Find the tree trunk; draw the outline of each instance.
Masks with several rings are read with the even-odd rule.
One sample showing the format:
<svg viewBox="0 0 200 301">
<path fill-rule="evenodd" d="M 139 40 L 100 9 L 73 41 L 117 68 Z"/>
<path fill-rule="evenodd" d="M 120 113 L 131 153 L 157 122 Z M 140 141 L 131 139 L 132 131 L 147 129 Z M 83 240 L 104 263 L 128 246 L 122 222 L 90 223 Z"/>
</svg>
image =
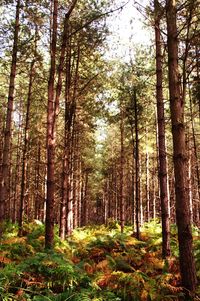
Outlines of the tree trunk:
<svg viewBox="0 0 200 301">
<path fill-rule="evenodd" d="M 40 188 L 41 184 L 40 183 L 40 171 L 41 153 L 41 149 L 40 142 L 38 142 L 37 151 L 37 157 L 35 169 L 35 197 L 34 195 L 35 201 L 34 200 L 35 205 L 34 214 L 34 219 L 36 219 L 40 220 L 40 212 L 41 203 L 40 199 L 41 199 L 40 191 L 41 193 Z"/>
<path fill-rule="evenodd" d="M 120 166 L 120 216 L 121 228 L 121 232 L 122 234 L 124 230 L 125 216 L 125 204 L 124 187 L 125 183 L 124 182 L 124 159 L 125 161 L 124 154 L 124 117 L 123 106 L 121 102 L 120 109 L 120 113 L 121 117 L 120 124 L 121 142 L 121 147 Z"/>
<path fill-rule="evenodd" d="M 53 0 L 53 22 L 51 48 L 51 62 L 49 79 L 48 84 L 48 96 L 47 119 L 47 188 L 46 211 L 46 219 L 45 226 L 46 224 L 45 233 L 45 248 L 49 249 L 53 247 L 54 237 L 54 198 L 55 184 L 54 173 L 55 143 L 55 138 L 54 125 L 55 119 L 54 121 L 55 116 L 54 105 L 54 86 L 56 67 L 56 55 L 57 33 L 57 22 L 58 4 L 58 0 Z"/>
<path fill-rule="evenodd" d="M 158 141 L 159 163 L 159 174 L 160 194 L 162 225 L 162 254 L 163 258 L 170 256 L 170 234 L 169 211 L 169 199 L 167 185 L 167 164 L 166 155 L 165 132 L 165 123 L 164 112 L 163 93 L 163 89 L 162 84 L 163 80 L 162 61 L 162 48 L 161 44 L 160 21 L 161 16 L 159 9 L 159 2 L 156 0 L 154 0 L 155 18 L 155 30 L 156 52 L 156 75 L 157 83 L 156 87 L 157 109 L 158 135 Z"/>
<path fill-rule="evenodd" d="M 189 91 L 190 97 L 190 117 L 192 130 L 193 144 L 194 148 L 195 162 L 196 160 L 195 165 L 195 167 L 197 179 L 197 184 L 198 196 L 198 200 L 200 200 L 200 174 L 199 167 L 198 156 L 198 152 L 196 138 L 194 125 L 194 121 L 192 104 L 191 91 Z"/>
<path fill-rule="evenodd" d="M 140 207 L 140 173 L 139 151 L 139 146 L 138 127 L 138 111 L 137 100 L 136 89 L 134 89 L 133 102 L 134 100 L 134 112 L 135 132 L 135 168 L 136 172 L 135 177 L 135 202 L 136 208 L 135 212 L 136 224 L 136 235 L 137 239 L 140 239 L 140 225 L 139 221 Z"/>
<path fill-rule="evenodd" d="M 14 100 L 15 79 L 16 75 L 17 54 L 18 50 L 19 23 L 20 5 L 20 0 L 18 0 L 17 3 L 16 8 L 16 12 L 14 32 L 14 38 L 12 54 L 11 70 L 10 77 L 8 97 L 7 108 L 6 119 L 6 123 L 4 131 L 4 143 L 2 163 L 2 180 L 0 184 L 0 221 L 3 220 L 4 216 L 5 205 L 8 200 L 9 196 L 9 188 L 10 160 L 11 137 L 12 123 L 12 116 Z"/>
<path fill-rule="evenodd" d="M 145 130 L 146 148 L 146 154 L 145 163 L 146 179 L 145 188 L 146 204 L 146 214 L 145 219 L 148 223 L 150 220 L 150 207 L 149 190 L 149 158 L 148 145 L 147 132 L 148 134 L 147 128 L 147 126 Z"/>
<path fill-rule="evenodd" d="M 195 292 L 197 281 L 194 261 L 194 257 L 192 251 L 192 238 L 190 218 L 186 182 L 187 184 L 186 173 L 186 164 L 187 160 L 186 155 L 184 119 L 184 104 L 180 95 L 180 86 L 178 70 L 178 45 L 177 36 L 176 11 L 176 1 L 172 0 L 166 0 L 167 18 L 167 36 L 169 79 L 170 108 L 171 114 L 172 131 L 173 141 L 173 157 L 174 161 L 175 183 L 176 205 L 176 217 L 178 229 L 179 253 L 180 268 L 181 274 L 182 284 L 186 291 L 187 296 L 189 291 L 192 295 Z"/>
<path fill-rule="evenodd" d="M 31 64 L 30 71 L 29 85 L 27 101 L 26 116 L 25 126 L 24 133 L 24 144 L 22 154 L 22 165 L 21 184 L 21 192 L 20 199 L 19 218 L 19 236 L 23 235 L 22 234 L 22 228 L 23 220 L 24 208 L 25 196 L 26 192 L 27 172 L 27 157 L 29 142 L 29 133 L 30 113 L 30 109 L 32 93 L 32 89 L 34 72 L 34 66 L 35 60 L 33 60 Z"/>
<path fill-rule="evenodd" d="M 13 222 L 17 222 L 19 219 L 19 204 L 18 200 L 20 199 L 20 176 L 21 164 L 20 166 L 21 160 L 21 155 L 22 155 L 21 151 L 20 146 L 22 143 L 22 117 L 20 113 L 19 118 L 19 123 L 18 132 L 17 143 L 16 160 L 14 164 L 15 166 L 14 171 L 15 169 L 15 173 L 12 173 L 13 180 L 11 186 L 12 184 L 13 190 L 13 194 L 12 199 L 13 197 L 12 204 L 12 220 Z M 21 112 L 22 101 L 20 103 L 20 110 Z"/>
</svg>

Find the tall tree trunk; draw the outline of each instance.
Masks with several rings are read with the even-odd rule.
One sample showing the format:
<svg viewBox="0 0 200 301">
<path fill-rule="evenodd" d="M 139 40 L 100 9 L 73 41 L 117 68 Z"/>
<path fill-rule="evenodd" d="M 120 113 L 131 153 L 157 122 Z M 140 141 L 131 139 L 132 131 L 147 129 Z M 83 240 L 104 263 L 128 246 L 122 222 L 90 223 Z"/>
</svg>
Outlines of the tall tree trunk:
<svg viewBox="0 0 200 301">
<path fill-rule="evenodd" d="M 65 239 L 66 231 L 67 206 L 68 199 L 69 195 L 70 184 L 69 180 L 70 158 L 70 134 L 71 124 L 69 119 L 70 111 L 70 93 L 71 71 L 71 47 L 70 43 L 71 43 L 68 38 L 69 34 L 69 27 L 66 28 L 67 32 L 67 41 L 66 48 L 67 46 L 66 57 L 66 68 L 65 89 L 65 115 L 64 136 L 64 142 L 63 159 L 63 163 L 62 170 L 63 168 L 62 177 L 62 195 L 60 207 L 60 227 L 59 232 L 61 239 Z"/>
<path fill-rule="evenodd" d="M 35 168 L 35 194 L 34 198 L 35 198 L 34 204 L 35 202 L 34 208 L 35 206 L 34 213 L 34 219 L 40 219 L 40 205 L 41 201 L 40 188 L 41 184 L 40 183 L 40 171 L 41 153 L 41 147 L 40 142 L 38 142 L 37 149 L 37 156 Z"/>
<path fill-rule="evenodd" d="M 174 161 L 175 183 L 176 205 L 176 217 L 178 229 L 179 253 L 180 268 L 183 287 L 186 289 L 186 295 L 189 291 L 192 295 L 195 292 L 197 281 L 194 261 L 194 257 L 192 251 L 192 238 L 190 218 L 186 182 L 187 184 L 186 173 L 186 153 L 184 119 L 184 104 L 181 98 L 180 91 L 180 86 L 178 70 L 178 48 L 176 16 L 176 0 L 166 0 L 167 18 L 167 36 L 169 79 L 170 108 L 171 112 L 172 133 L 173 139 L 173 155 Z"/>
<path fill-rule="evenodd" d="M 134 103 L 134 113 L 135 131 L 135 171 L 136 169 L 135 178 L 135 202 L 136 208 L 135 212 L 136 224 L 136 235 L 137 239 L 140 239 L 140 224 L 139 220 L 140 208 L 140 171 L 139 152 L 139 146 L 138 127 L 138 111 L 137 100 L 136 89 L 134 89 L 133 101 Z"/>
<path fill-rule="evenodd" d="M 124 178 L 124 159 L 125 161 L 124 154 L 124 114 L 123 109 L 124 111 L 123 105 L 121 102 L 120 107 L 120 113 L 121 117 L 120 124 L 121 142 L 121 146 L 120 163 L 120 216 L 121 228 L 121 232 L 122 234 L 124 230 L 125 216 L 125 198 L 124 191 L 125 187 Z"/>
<path fill-rule="evenodd" d="M 159 173 L 160 195 L 161 206 L 162 228 L 162 253 L 163 259 L 170 255 L 170 233 L 169 212 L 169 199 L 167 185 L 167 164 L 166 155 L 165 132 L 165 124 L 164 111 L 163 92 L 162 81 L 163 83 L 162 58 L 162 52 L 160 26 L 160 19 L 161 17 L 159 9 L 159 2 L 156 0 L 154 0 L 155 18 L 155 30 L 156 52 L 156 77 L 157 83 L 156 87 L 157 109 L 158 133 L 158 140 L 159 162 Z"/>
<path fill-rule="evenodd" d="M 85 226 L 87 224 L 88 208 L 88 187 L 89 173 L 87 169 L 84 173 L 83 171 L 82 179 L 83 183 L 82 182 L 82 186 L 81 207 L 81 226 Z M 105 207 L 106 209 L 106 206 Z M 107 212 L 107 209 L 106 210 Z M 106 218 L 105 219 L 106 221 Z"/>
<path fill-rule="evenodd" d="M 54 125 L 55 119 L 54 121 L 55 116 L 54 105 L 54 86 L 56 67 L 56 61 L 57 27 L 57 22 L 58 4 L 58 0 L 53 0 L 53 22 L 51 46 L 51 62 L 49 79 L 48 84 L 48 96 L 47 119 L 47 195 L 46 204 L 45 239 L 45 246 L 47 249 L 53 247 L 54 237 L 54 232 L 53 234 L 54 226 L 54 198 L 55 184 L 54 173 L 55 165 L 54 161 L 55 155 L 55 138 Z"/>
<path fill-rule="evenodd" d="M 74 228 L 77 228 L 78 224 L 78 154 L 79 140 L 79 136 L 78 132 L 77 125 L 75 125 L 75 130 L 74 147 L 74 157 L 73 174 L 73 211 L 74 211 L 73 218 L 73 224 Z"/>
<path fill-rule="evenodd" d="M 19 125 L 17 143 L 16 161 L 15 166 L 15 173 L 12 186 L 13 186 L 13 194 L 12 211 L 13 209 L 12 220 L 13 222 L 17 222 L 19 219 L 19 204 L 18 200 L 20 199 L 20 179 L 21 161 L 21 155 L 22 157 L 20 146 L 22 143 L 22 123 L 21 119 L 22 119 L 21 115 L 19 115 Z M 21 103 L 20 105 L 20 110 L 21 108 Z"/>
<path fill-rule="evenodd" d="M 3 149 L 2 168 L 2 180 L 0 184 L 0 222 L 4 217 L 4 213 L 5 205 L 8 200 L 9 196 L 9 191 L 10 157 L 11 138 L 12 122 L 12 116 L 14 100 L 15 81 L 16 73 L 17 56 L 18 48 L 19 25 L 20 4 L 20 0 L 17 1 L 16 10 L 15 24 L 14 33 L 14 40 L 13 44 L 12 57 L 10 77 L 8 97 L 7 108 L 6 119 L 6 123 L 4 131 L 4 145 Z"/>
<path fill-rule="evenodd" d="M 194 219 L 193 216 L 193 184 L 192 167 L 193 164 L 192 159 L 192 155 L 193 153 L 191 144 L 190 135 L 190 128 L 189 126 L 188 133 L 188 165 L 188 187 L 189 203 L 189 207 L 191 223 L 193 224 Z"/>
<path fill-rule="evenodd" d="M 195 167 L 197 179 L 197 184 L 198 196 L 199 201 L 200 199 L 200 174 L 199 167 L 198 156 L 198 152 L 196 138 L 194 125 L 193 112 L 192 104 L 191 91 L 189 91 L 190 99 L 190 117 L 192 130 L 192 134 L 194 150 L 195 160 L 196 162 Z"/>
<path fill-rule="evenodd" d="M 47 124 L 47 191 L 46 214 L 46 223 L 45 244 L 46 248 L 52 248 L 53 244 L 53 239 L 54 217 L 53 213 L 54 201 L 55 181 L 54 176 L 55 154 L 56 132 L 56 121 L 59 109 L 59 101 L 62 88 L 62 81 L 63 67 L 65 55 L 67 41 L 68 29 L 68 21 L 77 1 L 78 0 L 74 0 L 70 6 L 68 12 L 65 14 L 64 27 L 62 35 L 62 42 L 60 51 L 60 55 L 58 71 L 58 80 L 57 82 L 55 100 L 54 97 L 54 84 L 56 68 L 56 61 L 57 27 L 58 1 L 54 0 L 53 3 L 53 17 L 51 51 L 51 61 L 50 74 L 48 86 L 48 101 Z"/>
<path fill-rule="evenodd" d="M 135 230 L 135 146 L 134 133 L 134 129 L 133 124 L 131 118 L 129 121 L 131 131 L 131 135 L 132 153 L 132 172 L 131 187 L 132 185 L 131 194 L 131 199 L 132 207 L 131 205 L 132 210 L 131 217 L 131 223 L 133 224 L 134 232 Z"/>
<path fill-rule="evenodd" d="M 68 11 L 65 15 L 64 24 L 64 28 L 62 34 L 62 42 L 60 52 L 59 64 L 58 69 L 58 77 L 56 89 L 55 103 L 54 112 L 53 131 L 56 124 L 56 118 L 59 112 L 59 104 L 60 96 L 62 88 L 62 83 L 63 69 L 65 57 L 65 55 L 67 44 L 69 37 L 69 19 L 72 12 L 76 4 L 77 0 L 73 0 L 73 1 Z"/>
<path fill-rule="evenodd" d="M 150 220 L 150 207 L 149 190 L 149 157 L 147 135 L 148 131 L 147 130 L 147 126 L 145 129 L 146 134 L 145 132 L 146 146 L 146 155 L 145 162 L 146 178 L 145 188 L 146 204 L 146 215 L 145 219 L 148 223 Z"/>
<path fill-rule="evenodd" d="M 27 101 L 26 116 L 24 134 L 24 144 L 22 154 L 22 164 L 21 183 L 21 192 L 20 199 L 19 218 L 19 234 L 21 237 L 22 233 L 22 228 L 23 220 L 24 208 L 25 196 L 26 192 L 27 172 L 27 156 L 29 144 L 29 132 L 30 114 L 30 110 L 32 93 L 32 89 L 34 74 L 34 68 L 35 60 L 33 60 L 31 64 L 30 71 L 29 85 Z"/>
</svg>

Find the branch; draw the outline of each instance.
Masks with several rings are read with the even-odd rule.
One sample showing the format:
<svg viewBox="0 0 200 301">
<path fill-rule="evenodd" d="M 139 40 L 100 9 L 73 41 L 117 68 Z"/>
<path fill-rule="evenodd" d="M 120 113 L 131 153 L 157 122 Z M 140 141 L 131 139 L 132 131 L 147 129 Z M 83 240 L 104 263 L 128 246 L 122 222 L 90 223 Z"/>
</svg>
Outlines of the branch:
<svg viewBox="0 0 200 301">
<path fill-rule="evenodd" d="M 115 12 L 119 10 L 121 10 L 131 1 L 129 0 L 126 3 L 119 7 L 115 9 L 108 11 L 104 13 L 100 14 L 97 16 L 88 21 L 77 29 L 70 34 L 69 37 L 73 36 L 74 35 L 78 32 L 92 23 L 97 20 L 103 17 Z"/>
<path fill-rule="evenodd" d="M 78 97 L 82 94 L 82 93 L 87 87 L 95 78 L 99 76 L 99 73 L 96 74 L 91 78 L 87 81 L 87 83 L 83 86 L 79 92 Z"/>
<path fill-rule="evenodd" d="M 77 2 L 77 0 L 73 0 L 73 1 L 70 6 L 68 11 L 65 16 L 67 18 L 69 18 Z"/>
</svg>

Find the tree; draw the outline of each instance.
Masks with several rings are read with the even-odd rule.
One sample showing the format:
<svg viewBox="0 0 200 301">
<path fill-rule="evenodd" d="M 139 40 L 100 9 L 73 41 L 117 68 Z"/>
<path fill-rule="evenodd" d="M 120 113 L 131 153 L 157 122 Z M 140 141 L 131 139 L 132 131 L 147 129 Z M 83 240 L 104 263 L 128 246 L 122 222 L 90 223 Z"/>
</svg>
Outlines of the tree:
<svg viewBox="0 0 200 301">
<path fill-rule="evenodd" d="M 55 119 L 55 113 L 54 90 L 54 85 L 56 70 L 56 64 L 57 42 L 57 24 L 58 4 L 58 0 L 53 0 L 53 14 L 52 37 L 51 44 L 50 46 L 51 62 L 48 85 L 48 94 L 47 117 L 47 188 L 46 211 L 46 219 L 45 226 L 46 224 L 45 237 L 45 248 L 52 248 L 53 246 L 54 232 L 53 234 L 54 226 L 54 204 L 55 182 L 54 176 L 55 168 L 54 163 L 55 153 L 55 123 L 54 125 Z"/>
<path fill-rule="evenodd" d="M 120 215 L 121 231 L 123 234 L 125 223 L 125 196 L 124 192 L 125 192 L 124 173 L 125 156 L 124 151 L 124 109 L 122 99 L 120 102 Z"/>
<path fill-rule="evenodd" d="M 0 222 L 7 215 L 6 210 L 6 202 L 8 202 L 9 194 L 9 189 L 10 189 L 9 185 L 10 175 L 9 177 L 10 169 L 10 155 L 11 139 L 12 121 L 12 117 L 14 101 L 15 82 L 17 62 L 18 43 L 19 29 L 19 24 L 20 4 L 20 0 L 18 0 L 16 6 L 16 12 L 14 30 L 14 36 L 12 54 L 11 70 L 10 72 L 9 87 L 7 107 L 6 120 L 4 131 L 4 144 L 3 148 L 2 169 L 2 180 L 0 184 Z"/>
<path fill-rule="evenodd" d="M 138 111 L 137 92 L 135 87 L 134 90 L 133 98 L 134 112 L 134 118 L 135 136 L 135 168 L 136 172 L 135 177 L 136 178 L 135 195 L 136 214 L 136 233 L 137 239 L 140 239 L 140 230 L 139 213 L 142 214 L 140 211 L 140 170 L 139 151 L 139 138 L 138 119 Z"/>
<path fill-rule="evenodd" d="M 169 199 L 167 185 L 167 163 L 166 156 L 165 133 L 165 117 L 164 113 L 163 92 L 163 80 L 162 59 L 163 61 L 162 52 L 162 47 L 160 27 L 160 20 L 162 16 L 162 12 L 160 9 L 159 2 L 156 0 L 154 0 L 155 20 L 155 32 L 156 54 L 156 88 L 157 110 L 158 132 L 158 137 L 159 167 L 159 171 L 160 193 L 161 209 L 162 231 L 162 240 L 163 238 L 162 247 L 162 251 L 163 259 L 170 255 L 170 236 L 169 213 Z"/>
<path fill-rule="evenodd" d="M 185 140 L 184 115 L 184 104 L 181 98 L 180 86 L 178 68 L 178 36 L 176 20 L 176 1 L 172 0 L 166 0 L 167 26 L 167 38 L 168 60 L 169 91 L 170 97 L 170 104 L 171 118 L 173 142 L 173 155 L 175 178 L 176 209 L 176 216 L 178 231 L 180 269 L 183 287 L 186 289 L 186 293 L 188 296 L 188 291 L 194 294 L 197 281 L 193 254 L 192 251 L 192 238 L 190 218 L 187 193 L 186 165 L 187 157 L 186 159 Z"/>
</svg>

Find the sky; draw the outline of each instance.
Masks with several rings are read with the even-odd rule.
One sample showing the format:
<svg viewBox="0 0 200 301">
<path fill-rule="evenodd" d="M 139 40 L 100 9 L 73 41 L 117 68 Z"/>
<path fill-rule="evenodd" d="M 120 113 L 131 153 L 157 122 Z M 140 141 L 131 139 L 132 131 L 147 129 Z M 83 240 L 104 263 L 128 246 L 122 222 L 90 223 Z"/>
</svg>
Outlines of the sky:
<svg viewBox="0 0 200 301">
<path fill-rule="evenodd" d="M 111 50 L 106 54 L 109 58 L 111 57 L 115 58 L 119 57 L 126 60 L 128 59 L 130 51 L 129 48 L 130 45 L 142 44 L 147 46 L 151 44 L 150 37 L 150 31 L 146 29 L 144 24 L 145 22 L 145 17 L 142 13 L 138 11 L 137 7 L 145 13 L 144 7 L 149 4 L 150 0 L 138 0 L 137 2 L 134 0 L 129 0 L 128 4 L 124 8 L 112 14 L 112 16 L 108 18 L 108 25 L 111 33 L 108 39 L 108 43 Z M 120 6 L 125 1 L 119 0 L 115 2 Z"/>
</svg>

